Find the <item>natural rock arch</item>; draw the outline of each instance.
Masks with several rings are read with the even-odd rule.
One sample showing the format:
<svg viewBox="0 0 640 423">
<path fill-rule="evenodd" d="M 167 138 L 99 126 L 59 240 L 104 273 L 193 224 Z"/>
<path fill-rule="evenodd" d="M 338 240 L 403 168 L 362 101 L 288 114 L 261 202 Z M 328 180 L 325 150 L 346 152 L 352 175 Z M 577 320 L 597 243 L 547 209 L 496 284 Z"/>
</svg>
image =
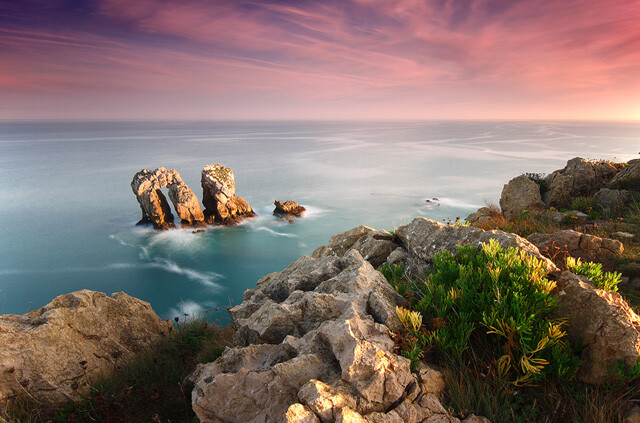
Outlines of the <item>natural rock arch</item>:
<svg viewBox="0 0 640 423">
<path fill-rule="evenodd" d="M 162 188 L 168 188 L 169 197 L 178 216 L 182 221 L 182 226 L 194 226 L 204 221 L 204 214 L 196 196 L 190 188 L 185 184 L 176 170 L 172 169 L 168 170 L 163 167 L 154 170 L 144 169 L 135 174 L 131 183 L 132 189 L 142 210 L 142 218 L 138 224 L 151 223 L 155 229 L 168 229 L 176 226 L 173 222 L 173 215 L 166 198 L 161 191 Z"/>
</svg>

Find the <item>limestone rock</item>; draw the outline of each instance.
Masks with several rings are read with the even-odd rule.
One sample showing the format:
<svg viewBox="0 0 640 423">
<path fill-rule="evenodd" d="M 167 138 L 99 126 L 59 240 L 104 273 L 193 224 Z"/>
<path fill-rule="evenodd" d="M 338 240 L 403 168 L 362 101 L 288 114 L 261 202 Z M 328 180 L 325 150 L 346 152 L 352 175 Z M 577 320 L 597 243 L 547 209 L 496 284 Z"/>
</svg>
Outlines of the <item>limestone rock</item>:
<svg viewBox="0 0 640 423">
<path fill-rule="evenodd" d="M 377 268 L 383 264 L 394 250 L 398 247 L 397 243 L 393 241 L 393 236 L 389 233 L 385 231 L 378 231 L 366 226 L 360 226 L 344 232 L 333 235 L 329 241 L 328 245 L 317 248 L 312 255 L 313 258 L 327 257 L 331 256 L 338 257 L 342 257 L 345 253 L 351 249 L 355 249 L 362 255 L 365 260 L 369 261 L 374 268 Z"/>
<path fill-rule="evenodd" d="M 172 331 L 173 327 L 170 323 L 163 321 L 154 313 L 149 304 L 120 292 L 109 296 L 99 292 L 83 290 L 57 297 L 46 306 L 23 315 L 0 315 L 0 400 L 16 393 L 27 392 L 38 400 L 58 405 L 82 399 L 90 390 L 90 384 L 101 374 L 109 373 L 138 354 L 147 351 Z"/>
<path fill-rule="evenodd" d="M 436 254 L 446 250 L 455 253 L 459 245 L 478 245 L 489 242 L 490 239 L 495 239 L 503 248 L 515 247 L 542 261 L 548 269 L 552 270 L 556 269 L 555 265 L 548 259 L 540 254 L 537 247 L 525 239 L 514 234 L 496 230 L 485 231 L 481 229 L 467 226 L 457 226 L 445 224 L 427 218 L 417 217 L 409 224 L 398 228 L 395 233 L 402 242 L 404 247 L 411 256 L 418 258 L 423 262 L 425 266 L 432 262 Z M 421 269 L 410 269 L 415 272 Z"/>
<path fill-rule="evenodd" d="M 274 215 L 279 217 L 288 219 L 296 217 L 301 217 L 306 210 L 306 208 L 300 205 L 293 201 L 289 200 L 283 203 L 282 201 L 276 200 L 274 201 L 275 208 L 273 212 Z"/>
<path fill-rule="evenodd" d="M 237 223 L 245 218 L 257 216 L 256 215 L 246 201 L 241 197 L 236 197 L 235 192 L 235 180 L 232 170 L 219 164 L 205 166 L 201 174 L 201 183 L 203 190 L 203 200 L 205 220 L 209 223 L 223 224 L 228 225 Z"/>
<path fill-rule="evenodd" d="M 629 161 L 625 167 L 621 169 L 609 183 L 607 187 L 614 189 L 622 189 L 640 191 L 640 159 L 636 159 Z"/>
<path fill-rule="evenodd" d="M 243 303 L 231 309 L 230 313 L 237 327 L 237 347 L 228 349 L 215 362 L 199 366 L 191 377 L 195 387 L 192 395 L 193 407 L 201 422 L 291 422 L 295 420 L 313 422 L 399 421 L 415 423 L 440 415 L 447 421 L 454 421 L 438 401 L 442 375 L 424 365 L 417 373 L 410 373 L 409 360 L 394 354 L 390 328 L 397 329 L 401 326 L 395 313 L 395 306 L 406 303 L 376 270 L 354 249 L 337 256 L 331 253 L 341 250 L 332 249 L 325 255 L 313 258 L 303 257 L 281 272 L 273 273 L 262 278 L 254 289 L 245 292 Z M 358 240 L 357 232 L 371 233 L 370 228 L 358 228 L 349 235 L 342 236 L 342 240 L 354 246 Z"/>
<path fill-rule="evenodd" d="M 625 206 L 632 198 L 632 192 L 627 190 L 614 190 L 607 188 L 602 188 L 594 195 L 593 202 L 599 210 L 611 211 L 614 212 Z"/>
<path fill-rule="evenodd" d="M 509 181 L 503 188 L 500 200 L 500 204 L 503 214 L 507 219 L 512 220 L 520 216 L 525 211 L 536 211 L 544 209 L 545 205 L 542 201 L 539 185 L 531 180 L 526 175 L 521 175 Z"/>
<path fill-rule="evenodd" d="M 155 229 L 166 229 L 175 227 L 170 207 L 164 195 L 160 190 L 164 188 L 168 188 L 170 199 L 176 211 L 184 226 L 196 225 L 204 220 L 204 216 L 197 198 L 191 190 L 183 181 L 177 171 L 161 167 L 154 170 L 144 169 L 136 173 L 131 183 L 131 187 L 142 210 L 142 218 L 139 223 L 151 223 Z"/>
<path fill-rule="evenodd" d="M 583 382 L 596 384 L 615 381 L 618 375 L 610 371 L 619 359 L 631 367 L 638 360 L 640 349 L 640 318 L 628 305 L 618 293 L 604 291 L 596 288 L 585 278 L 566 271 L 560 275 L 557 284 L 560 292 L 558 296 L 558 316 L 567 320 L 566 332 L 570 341 L 576 344 L 580 339 L 585 347 L 581 357 L 583 361 L 577 377 Z"/>
<path fill-rule="evenodd" d="M 540 251 L 550 251 L 555 247 L 567 252 L 573 257 L 582 259 L 588 261 L 600 262 L 607 266 L 611 265 L 611 260 L 617 255 L 621 254 L 624 250 L 623 244 L 617 240 L 606 238 L 601 238 L 593 235 L 585 234 L 571 230 L 563 230 L 550 234 L 543 234 L 535 233 L 528 236 L 527 240 L 538 247 Z M 556 259 L 560 261 L 556 264 L 562 268 L 564 258 L 560 253 Z"/>
<path fill-rule="evenodd" d="M 607 162 L 593 162 L 577 157 L 568 161 L 564 169 L 553 171 L 545 180 L 550 189 L 544 193 L 543 198 L 547 206 L 560 207 L 566 207 L 570 205 L 574 198 L 581 196 L 589 196 L 594 194 L 601 188 L 605 186 L 613 179 L 617 172 L 617 168 Z"/>
</svg>

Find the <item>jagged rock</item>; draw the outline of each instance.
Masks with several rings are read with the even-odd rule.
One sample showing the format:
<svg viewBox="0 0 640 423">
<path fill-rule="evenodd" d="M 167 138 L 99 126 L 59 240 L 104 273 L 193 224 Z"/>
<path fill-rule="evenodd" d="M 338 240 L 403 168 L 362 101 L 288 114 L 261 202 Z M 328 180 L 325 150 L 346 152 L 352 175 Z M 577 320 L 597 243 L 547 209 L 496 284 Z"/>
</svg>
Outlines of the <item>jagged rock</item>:
<svg viewBox="0 0 640 423">
<path fill-rule="evenodd" d="M 546 183 L 549 187 L 542 197 L 547 206 L 560 207 L 566 207 L 570 205 L 574 198 L 581 196 L 590 196 L 594 194 L 601 188 L 605 186 L 613 179 L 618 170 L 610 162 L 593 162 L 577 157 L 568 161 L 566 167 L 560 170 L 557 170 L 547 176 Z"/>
<path fill-rule="evenodd" d="M 274 215 L 279 217 L 289 219 L 295 217 L 301 217 L 306 210 L 306 208 L 300 205 L 295 202 L 290 200 L 283 203 L 282 201 L 276 200 L 274 201 L 275 208 L 273 212 Z"/>
<path fill-rule="evenodd" d="M 103 293 L 87 290 L 82 290 L 57 297 L 48 305 L 23 315 L 0 315 L 0 400 L 17 393 L 26 393 L 48 404 L 60 405 L 70 401 L 80 401 L 90 390 L 90 385 L 99 375 L 109 373 L 140 353 L 147 351 L 172 331 L 173 327 L 170 323 L 163 321 L 154 313 L 149 304 L 121 292 L 108 296 Z"/>
<path fill-rule="evenodd" d="M 526 175 L 521 175 L 509 181 L 503 188 L 500 200 L 500 204 L 504 217 L 510 220 L 520 217 L 523 212 L 528 211 L 538 211 L 544 209 L 545 205 L 542 201 L 539 185 L 531 180 Z"/>
<path fill-rule="evenodd" d="M 268 275 L 259 281 L 256 288 L 245 292 L 243 303 L 231 309 L 230 313 L 237 327 L 237 347 L 227 350 L 215 362 L 199 366 L 190 378 L 195 385 L 192 397 L 193 407 L 201 422 L 288 422 L 299 421 L 331 423 L 337 421 L 398 421 L 416 423 L 439 415 L 451 422 L 458 421 L 449 416 L 438 400 L 442 385 L 439 373 L 425 365 L 416 373 L 410 373 L 409 360 L 394 354 L 390 330 L 401 328 L 394 307 L 405 302 L 376 270 L 354 249 L 337 256 L 330 253 L 318 258 L 302 257 L 283 271 Z M 355 244 L 357 240 L 354 232 L 374 233 L 370 228 L 361 227 L 351 232 L 348 243 Z"/>
<path fill-rule="evenodd" d="M 598 209 L 613 212 L 619 210 L 627 204 L 632 198 L 632 192 L 627 190 L 614 190 L 607 188 L 602 188 L 594 195 L 593 202 Z"/>
<path fill-rule="evenodd" d="M 640 159 L 635 159 L 628 162 L 626 166 L 621 169 L 609 183 L 607 187 L 614 189 L 622 189 L 640 191 Z"/>
<path fill-rule="evenodd" d="M 611 265 L 614 257 L 623 253 L 624 249 L 623 244 L 617 240 L 606 238 L 601 238 L 593 235 L 585 234 L 571 230 L 564 230 L 549 234 L 543 234 L 535 233 L 528 236 L 527 240 L 538 247 L 539 251 L 546 251 L 551 252 L 552 249 L 559 249 L 567 252 L 570 256 L 588 261 L 593 261 L 602 263 L 606 266 Z M 561 268 L 563 265 L 564 258 L 563 254 L 557 254 L 557 264 Z"/>
<path fill-rule="evenodd" d="M 166 229 L 175 227 L 170 207 L 165 197 L 159 189 L 168 188 L 170 199 L 176 211 L 184 226 L 196 225 L 204 220 L 204 216 L 197 198 L 191 190 L 183 181 L 177 171 L 161 167 L 154 170 L 144 169 L 136 173 L 131 183 L 131 187 L 142 210 L 142 219 L 139 223 L 151 223 L 157 229 Z"/>
<path fill-rule="evenodd" d="M 577 379 L 587 383 L 598 384 L 617 380 L 617 374 L 612 370 L 619 359 L 629 366 L 633 366 L 639 357 L 640 345 L 640 318 L 628 305 L 618 293 L 604 291 L 596 288 L 585 278 L 566 271 L 560 275 L 557 284 L 559 290 L 557 315 L 567 321 L 566 331 L 570 341 L 575 344 L 581 342 L 585 347 L 581 355 L 582 362 Z"/>
<path fill-rule="evenodd" d="M 402 242 L 410 256 L 419 259 L 423 267 L 427 267 L 433 260 L 436 254 L 446 250 L 455 253 L 460 245 L 479 245 L 483 243 L 488 243 L 490 239 L 494 239 L 504 248 L 515 247 L 540 260 L 550 270 L 555 270 L 556 266 L 548 259 L 540 254 L 535 245 L 525 239 L 514 234 L 496 230 L 485 231 L 481 229 L 468 226 L 459 226 L 444 224 L 427 218 L 417 217 L 409 224 L 398 228 L 395 233 Z M 424 269 L 413 268 L 409 271 L 416 274 L 424 273 Z M 420 262 L 413 260 L 414 265 Z"/>
<path fill-rule="evenodd" d="M 312 253 L 312 258 L 331 257 L 341 257 L 351 249 L 357 250 L 376 269 L 385 262 L 389 256 L 398 246 L 393 240 L 393 235 L 385 231 L 378 231 L 366 226 L 360 226 L 344 232 L 333 235 L 327 245 L 319 247 Z"/>
<path fill-rule="evenodd" d="M 227 225 L 237 223 L 244 218 L 257 216 L 256 215 L 246 201 L 241 197 L 236 197 L 235 192 L 235 180 L 232 170 L 219 164 L 205 166 L 201 174 L 201 183 L 203 190 L 203 200 L 205 220 L 209 223 L 223 224 Z"/>
</svg>

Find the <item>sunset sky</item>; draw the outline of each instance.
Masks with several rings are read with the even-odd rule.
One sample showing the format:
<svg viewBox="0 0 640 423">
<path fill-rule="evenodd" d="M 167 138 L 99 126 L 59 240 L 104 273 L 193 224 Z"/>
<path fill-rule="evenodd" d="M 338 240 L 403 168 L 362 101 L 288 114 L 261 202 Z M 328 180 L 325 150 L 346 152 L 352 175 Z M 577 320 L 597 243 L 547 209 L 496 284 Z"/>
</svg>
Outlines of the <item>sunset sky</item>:
<svg viewBox="0 0 640 423">
<path fill-rule="evenodd" d="M 0 119 L 464 119 L 593 119 L 640 120 L 640 0 L 320 0 L 245 1 L 241 0 L 0 0 Z"/>
</svg>

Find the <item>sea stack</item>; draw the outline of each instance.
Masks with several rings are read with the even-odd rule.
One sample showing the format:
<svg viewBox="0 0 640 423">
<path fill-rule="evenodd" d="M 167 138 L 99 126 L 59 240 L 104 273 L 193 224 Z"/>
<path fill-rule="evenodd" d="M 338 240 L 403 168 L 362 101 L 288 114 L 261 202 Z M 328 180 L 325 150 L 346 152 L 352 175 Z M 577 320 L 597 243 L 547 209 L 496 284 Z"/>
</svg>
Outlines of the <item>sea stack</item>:
<svg viewBox="0 0 640 423">
<path fill-rule="evenodd" d="M 291 200 L 284 202 L 277 200 L 274 201 L 275 208 L 273 212 L 274 215 L 285 219 L 290 219 L 296 217 L 301 217 L 306 210 L 306 208 Z"/>
<path fill-rule="evenodd" d="M 246 201 L 241 197 L 236 197 L 235 192 L 235 182 L 234 175 L 232 170 L 220 164 L 207 165 L 203 170 L 201 176 L 201 183 L 203 190 L 203 199 L 205 222 L 212 224 L 216 224 L 233 225 L 245 218 L 257 216 L 256 215 Z"/>
<path fill-rule="evenodd" d="M 131 183 L 131 187 L 142 210 L 142 218 L 137 224 L 151 223 L 155 229 L 167 229 L 177 227 L 173 222 L 174 218 L 166 198 L 161 191 L 161 188 L 168 188 L 169 197 L 174 206 L 175 210 L 182 222 L 182 226 L 196 226 L 204 222 L 204 215 L 196 195 L 183 181 L 178 172 L 173 169 L 168 170 L 163 167 L 154 170 L 144 169 L 135 174 Z"/>
</svg>

